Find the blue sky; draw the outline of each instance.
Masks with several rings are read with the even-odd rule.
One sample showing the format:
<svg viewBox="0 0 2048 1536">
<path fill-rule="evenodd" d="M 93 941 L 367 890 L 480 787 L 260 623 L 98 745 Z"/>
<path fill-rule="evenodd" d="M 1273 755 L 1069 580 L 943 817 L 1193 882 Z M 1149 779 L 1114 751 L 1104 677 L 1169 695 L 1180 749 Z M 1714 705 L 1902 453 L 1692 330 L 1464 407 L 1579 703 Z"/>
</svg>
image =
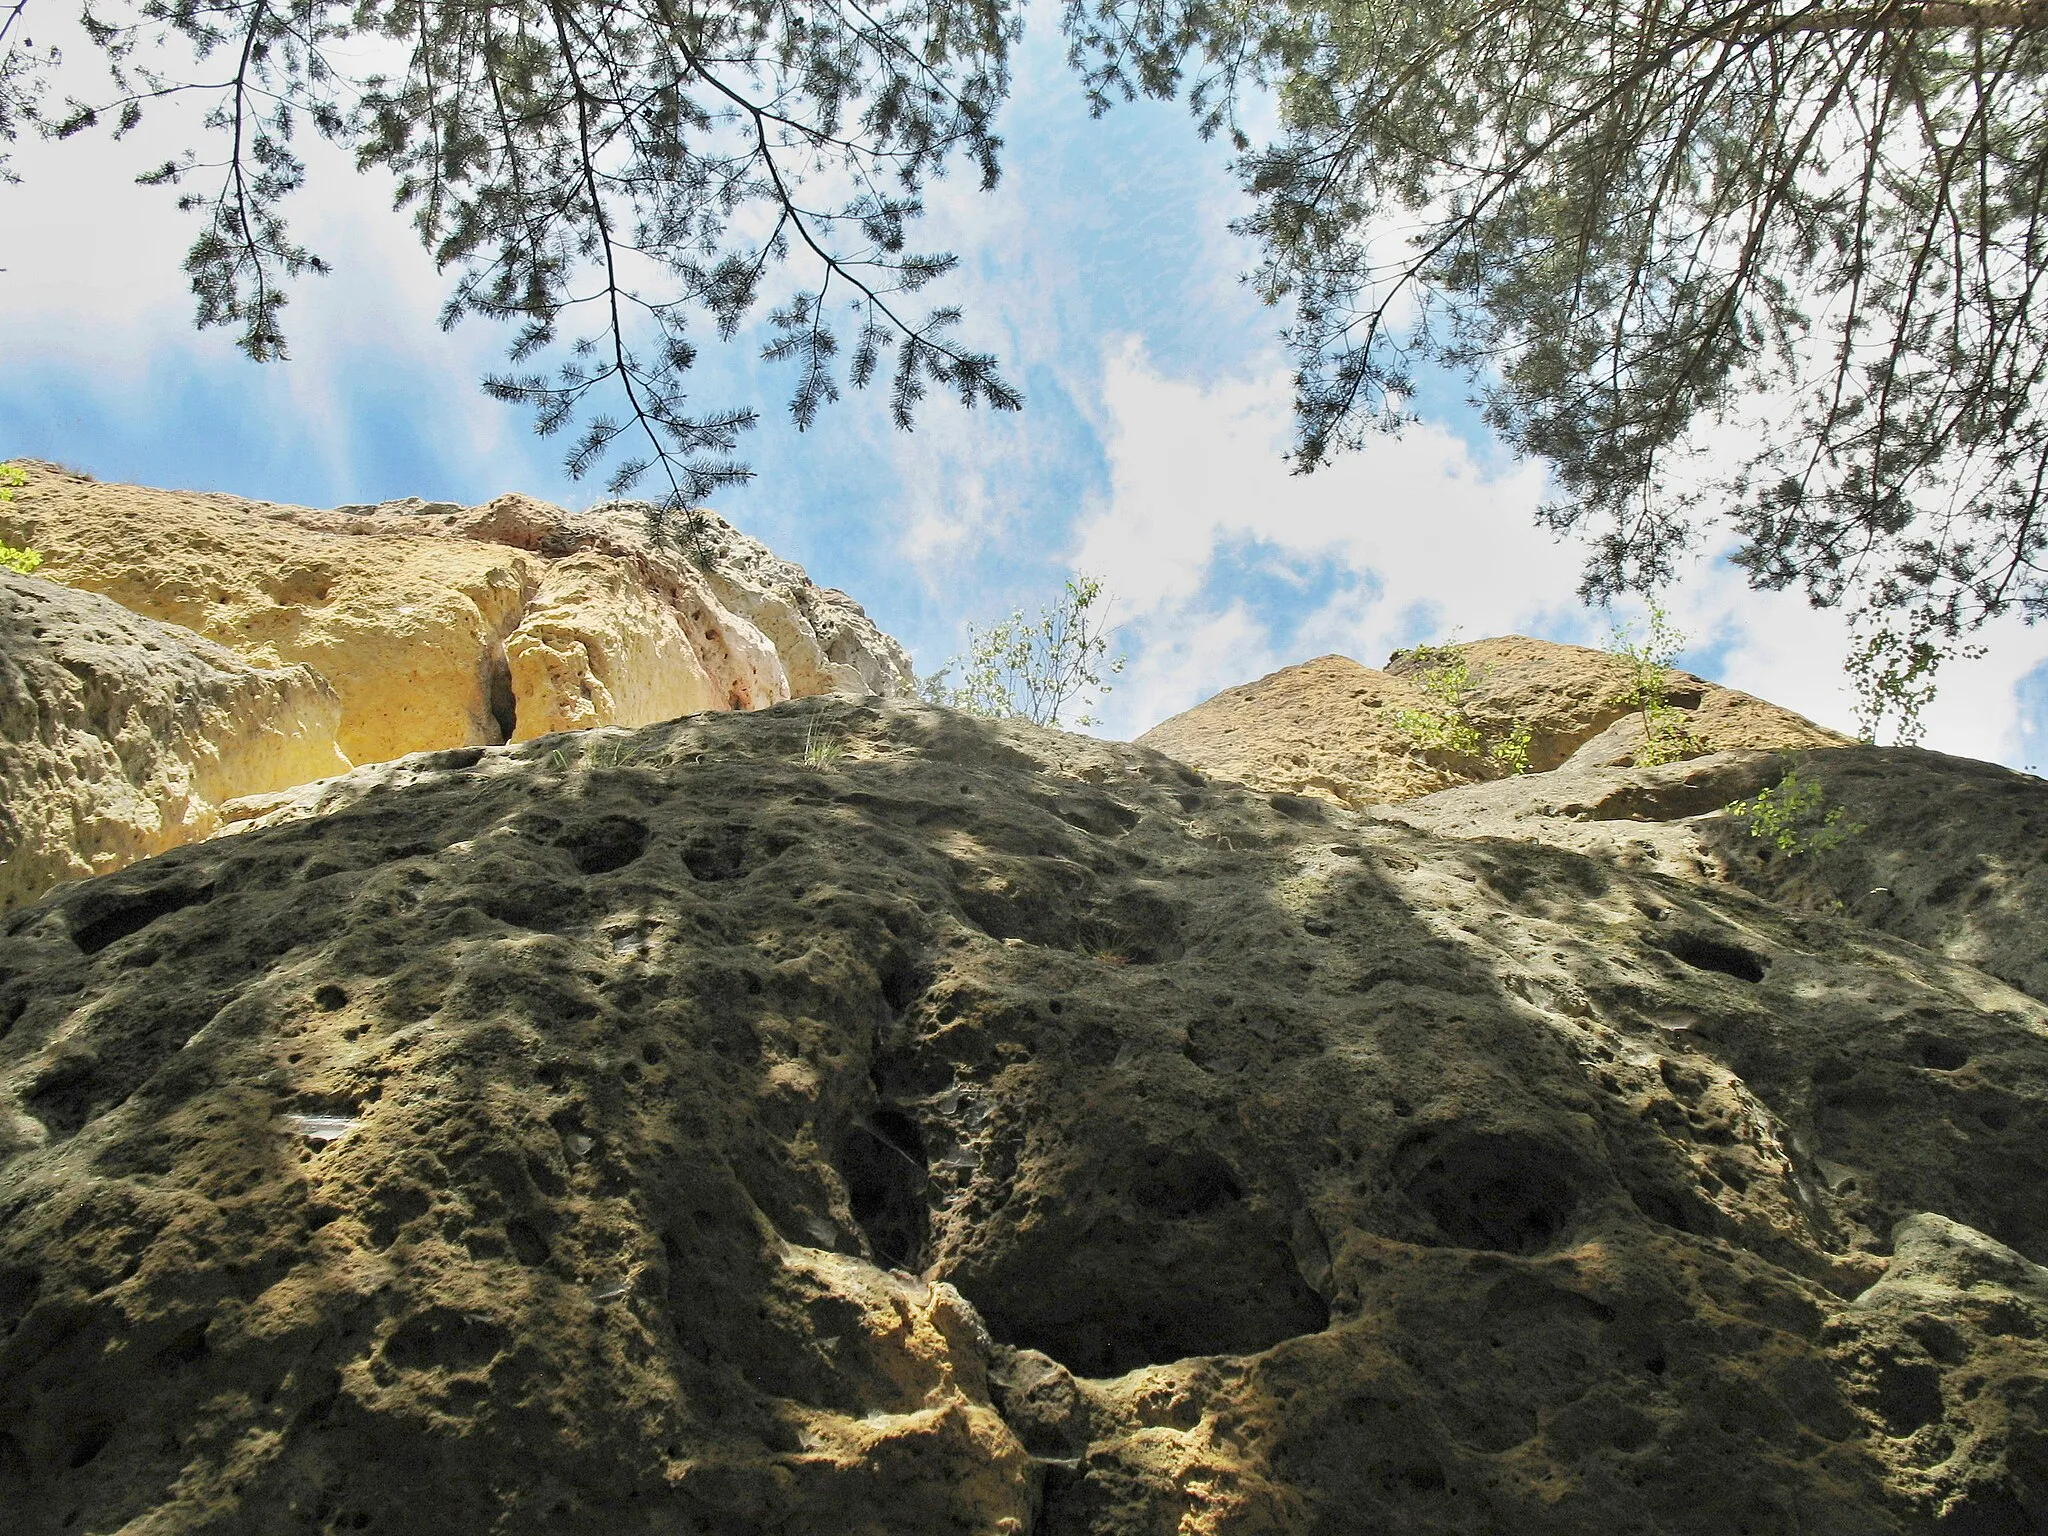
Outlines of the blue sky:
<svg viewBox="0 0 2048 1536">
<path fill-rule="evenodd" d="M 963 260 L 941 297 L 966 307 L 965 339 L 998 352 L 1029 403 L 1014 417 L 929 401 L 912 435 L 889 426 L 883 391 L 849 395 L 800 436 L 783 414 L 788 372 L 758 361 L 758 337 L 704 349 L 693 383 L 700 404 L 754 403 L 765 419 L 744 447 L 758 479 L 717 499 L 719 510 L 827 583 L 849 590 L 931 670 L 964 645 L 966 624 L 1049 599 L 1071 569 L 1104 577 L 1130 666 L 1102 711 L 1105 734 L 1129 736 L 1229 685 L 1333 649 L 1376 665 L 1402 643 L 1516 631 L 1598 645 L 1609 623 L 1573 599 L 1579 555 L 1531 526 L 1544 474 L 1506 458 L 1444 382 L 1428 392 L 1449 411 L 1308 478 L 1286 473 L 1287 367 L 1275 336 L 1284 319 L 1237 281 L 1254 253 L 1226 227 L 1243 208 L 1222 145 L 1201 142 L 1181 107 L 1140 102 L 1091 121 L 1056 34 L 1054 7 L 1033 10 L 1002 130 L 1008 141 L 1001 189 L 985 197 L 963 173 L 935 187 L 920 246 L 954 249 Z M 294 359 L 261 369 L 243 361 L 222 332 L 195 333 L 179 263 L 191 232 L 166 193 L 128 185 L 171 146 L 146 134 L 138 144 L 21 145 L 14 156 L 26 184 L 0 191 L 0 452 L 50 458 L 114 479 L 325 506 L 408 495 L 476 502 L 512 488 L 581 507 L 599 487 L 571 482 L 521 414 L 483 398 L 475 381 L 499 363 L 503 335 L 475 321 L 446 336 L 433 323 L 444 284 L 389 206 L 389 185 L 316 152 L 294 229 L 336 263 L 335 276 L 302 284 L 286 314 Z M 1792 596 L 1752 594 L 1709 548 L 1670 599 L 1695 669 L 1846 728 L 1842 622 Z M 1931 715 L 1927 745 L 2023 766 L 2048 764 L 2048 628 L 1999 625 L 1984 661 L 1955 666 Z"/>
</svg>

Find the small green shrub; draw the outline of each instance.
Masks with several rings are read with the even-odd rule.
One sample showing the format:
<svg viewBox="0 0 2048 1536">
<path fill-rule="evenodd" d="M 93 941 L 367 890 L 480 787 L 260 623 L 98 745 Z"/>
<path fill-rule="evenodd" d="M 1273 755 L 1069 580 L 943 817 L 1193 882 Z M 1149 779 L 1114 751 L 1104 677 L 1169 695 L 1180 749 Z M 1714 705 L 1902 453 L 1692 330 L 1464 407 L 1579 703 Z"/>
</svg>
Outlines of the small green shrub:
<svg viewBox="0 0 2048 1536">
<path fill-rule="evenodd" d="M 1635 753 L 1636 767 L 1656 767 L 1707 750 L 1707 744 L 1690 735 L 1684 712 L 1668 701 L 1668 672 L 1671 662 L 1684 647 L 1686 636 L 1672 624 L 1666 611 L 1653 598 L 1649 603 L 1650 624 L 1647 635 L 1638 642 L 1633 621 L 1614 625 L 1607 651 L 1629 663 L 1630 675 L 1627 685 L 1607 702 L 1638 712 L 1644 728 L 1644 746 Z"/>
<path fill-rule="evenodd" d="M 993 719 L 1026 719 L 1037 725 L 1058 728 L 1065 712 L 1074 707 L 1073 724 L 1084 727 L 1100 723 L 1090 711 L 1092 702 L 1113 690 L 1107 679 L 1122 672 L 1126 658 L 1108 656 L 1107 602 L 1100 579 L 1078 575 L 1066 582 L 1060 598 L 1033 622 L 1019 610 L 986 630 L 970 624 L 968 656 L 952 658 L 943 668 L 918 680 L 918 694 L 927 701 Z M 956 669 L 961 669 L 961 682 L 951 681 Z"/>
<path fill-rule="evenodd" d="M 33 549 L 17 549 L 0 540 L 0 568 L 26 574 L 33 572 L 42 564 L 42 556 Z M 12 463 L 0 463 L 0 503 L 12 502 L 14 489 L 26 484 L 28 477 L 24 470 Z"/>
<path fill-rule="evenodd" d="M 1529 772 L 1530 728 L 1521 722 L 1490 740 L 1467 712 L 1463 702 L 1474 686 L 1466 656 L 1453 644 L 1417 647 L 1406 655 L 1424 666 L 1418 685 L 1437 703 L 1433 708 L 1396 710 L 1396 725 L 1425 750 L 1479 758 L 1511 775 Z"/>
<path fill-rule="evenodd" d="M 1763 789 L 1751 799 L 1732 802 L 1725 810 L 1744 819 L 1751 837 L 1765 840 L 1780 853 L 1793 857 L 1824 853 L 1866 830 L 1862 824 L 1848 823 L 1843 806 L 1827 807 L 1824 788 L 1817 780 L 1803 779 L 1794 771 L 1788 771 L 1775 786 Z"/>
</svg>

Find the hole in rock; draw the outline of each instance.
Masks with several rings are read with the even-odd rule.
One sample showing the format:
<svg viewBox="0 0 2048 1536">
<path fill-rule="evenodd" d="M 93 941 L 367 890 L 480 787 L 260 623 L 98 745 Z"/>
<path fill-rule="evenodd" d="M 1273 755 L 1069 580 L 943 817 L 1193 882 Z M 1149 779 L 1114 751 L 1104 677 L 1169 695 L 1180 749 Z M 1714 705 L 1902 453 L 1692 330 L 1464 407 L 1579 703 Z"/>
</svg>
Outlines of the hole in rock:
<svg viewBox="0 0 2048 1536">
<path fill-rule="evenodd" d="M 927 1161 L 922 1139 L 913 1121 L 899 1111 L 885 1108 L 850 1133 L 839 1165 L 848 1189 L 851 1212 L 866 1237 L 877 1263 L 885 1267 L 916 1269 L 927 1238 Z"/>
<path fill-rule="evenodd" d="M 908 1010 L 924 989 L 924 983 L 911 959 L 901 951 L 892 949 L 879 963 L 877 968 L 884 1001 L 894 1015 L 900 1016 Z"/>
<path fill-rule="evenodd" d="M 507 1337 L 504 1329 L 485 1318 L 436 1306 L 409 1318 L 384 1342 L 384 1353 L 391 1362 L 404 1368 L 423 1369 L 438 1367 L 469 1369 L 487 1365 L 502 1350 Z"/>
<path fill-rule="evenodd" d="M 206 1355 L 208 1348 L 206 1340 L 207 1323 L 203 1321 L 193 1324 L 179 1333 L 157 1353 L 156 1359 L 159 1364 L 167 1366 L 181 1366 L 195 1363 Z"/>
<path fill-rule="evenodd" d="M 518 1261 L 526 1267 L 537 1267 L 546 1263 L 551 1255 L 549 1246 L 536 1226 L 524 1218 L 515 1218 L 507 1223 L 506 1232 L 508 1243 Z"/>
<path fill-rule="evenodd" d="M 1320 1332 L 1330 1324 L 1327 1300 L 1306 1283 L 1285 1236 L 1284 1218 L 1248 1195 L 1243 1181 L 1223 1158 L 1202 1148 L 1149 1146 L 1106 1168 L 1075 1168 L 1066 1174 L 1065 1187 L 1034 1190 L 1034 1220 L 995 1226 L 1003 1236 L 964 1255 L 947 1276 L 975 1305 L 998 1340 L 1047 1355 L 1081 1377 L 1104 1377 L 1191 1357 L 1257 1353 L 1291 1337 Z"/>
<path fill-rule="evenodd" d="M 1661 938 L 1661 948 L 1692 968 L 1725 974 L 1748 983 L 1759 983 L 1765 979 L 1767 963 L 1762 957 L 1743 947 L 1696 931 L 1679 930 Z"/>
<path fill-rule="evenodd" d="M 85 954 L 93 954 L 174 912 L 210 901 L 215 893 L 211 885 L 171 881 L 143 890 L 93 890 L 69 909 L 68 919 L 72 940 Z"/>
<path fill-rule="evenodd" d="M 11 1266 L 0 1269 L 0 1339 L 12 1332 L 29 1311 L 40 1287 L 40 1275 L 33 1270 Z"/>
<path fill-rule="evenodd" d="M 711 882 L 729 880 L 742 874 L 746 861 L 746 827 L 727 824 L 720 826 L 708 834 L 693 838 L 682 847 L 681 854 L 686 867 L 696 880 Z"/>
<path fill-rule="evenodd" d="M 348 995 L 341 987 L 331 984 L 324 984 L 313 993 L 314 1004 L 324 1011 L 335 1011 L 345 1006 L 349 1000 Z"/>
<path fill-rule="evenodd" d="M 73 1470 L 82 1469 L 96 1459 L 104 1450 L 113 1437 L 114 1427 L 110 1421 L 95 1421 L 85 1426 L 74 1439 L 67 1460 L 68 1467 Z"/>
<path fill-rule="evenodd" d="M 1665 1192 L 1654 1190 L 1634 1192 L 1631 1199 L 1639 1211 L 1651 1220 L 1682 1232 L 1693 1233 L 1695 1229 L 1680 1202 Z"/>
<path fill-rule="evenodd" d="M 558 845 L 567 851 L 581 874 L 592 875 L 610 872 L 633 862 L 644 852 L 651 835 L 649 827 L 628 817 L 609 816 L 571 828 L 558 839 Z"/>
<path fill-rule="evenodd" d="M 1119 837 L 1134 829 L 1140 819 L 1138 813 L 1113 801 L 1105 799 L 1068 799 L 1052 806 L 1053 813 L 1067 823 L 1100 837 Z"/>
<path fill-rule="evenodd" d="M 2006 1488 L 1979 1483 L 1949 1504 L 1935 1528 L 1940 1536 L 2039 1536 L 2043 1526 L 2022 1504 L 2018 1495 Z"/>
<path fill-rule="evenodd" d="M 96 1098 L 103 1096 L 103 1088 L 88 1059 L 74 1058 L 59 1061 L 43 1074 L 22 1096 L 23 1105 L 55 1135 L 68 1137 L 77 1133 L 93 1115 Z"/>
<path fill-rule="evenodd" d="M 1939 1369 L 1931 1363 L 1881 1357 L 1875 1373 L 1873 1403 L 1892 1436 L 1903 1437 L 1940 1418 L 1943 1412 Z"/>
<path fill-rule="evenodd" d="M 1966 1065 L 1969 1059 L 1969 1052 L 1965 1047 L 1953 1041 L 1934 1039 L 1926 1039 L 1919 1042 L 1919 1057 L 1923 1066 L 1937 1071 L 1954 1071 Z"/>
<path fill-rule="evenodd" d="M 1241 1200 L 1244 1194 L 1232 1170 L 1219 1156 L 1199 1150 L 1185 1151 L 1155 1147 L 1147 1148 L 1140 1158 L 1142 1170 L 1132 1182 L 1131 1196 L 1141 1205 L 1172 1218 L 1186 1218 L 1207 1212 L 1227 1201 Z"/>
<path fill-rule="evenodd" d="M 1409 1202 L 1426 1218 L 1444 1246 L 1532 1255 L 1552 1245 L 1575 1216 L 1580 1200 L 1557 1149 L 1523 1136 L 1481 1133 L 1427 1141 L 1411 1147 L 1401 1160 L 1411 1166 L 1402 1182 Z"/>
<path fill-rule="evenodd" d="M 1323 802 L 1314 798 L 1282 792 L 1269 795 L 1269 803 L 1273 809 L 1288 819 L 1307 824 L 1320 825 L 1327 820 L 1326 808 Z"/>
<path fill-rule="evenodd" d="M 1171 902 L 1155 892 L 1141 889 L 1122 892 L 1108 903 L 1108 928 L 1102 946 L 1121 955 L 1127 963 L 1139 965 L 1165 964 L 1180 959 L 1185 952 L 1180 914 Z"/>
</svg>

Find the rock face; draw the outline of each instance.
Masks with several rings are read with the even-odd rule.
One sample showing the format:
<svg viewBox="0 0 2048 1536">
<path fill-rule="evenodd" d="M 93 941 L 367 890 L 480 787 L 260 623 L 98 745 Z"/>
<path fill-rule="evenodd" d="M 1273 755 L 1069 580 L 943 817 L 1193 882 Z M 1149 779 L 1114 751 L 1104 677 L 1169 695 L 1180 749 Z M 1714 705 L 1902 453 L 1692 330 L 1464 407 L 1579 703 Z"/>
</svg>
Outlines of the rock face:
<svg viewBox="0 0 2048 1536">
<path fill-rule="evenodd" d="M 133 615 L 108 599 L 29 576 L 0 572 L 0 910 L 12 907 L 62 880 L 108 871 L 218 830 L 223 801 L 343 772 L 350 766 L 335 744 L 340 702 L 321 678 L 303 666 L 263 668 L 185 631 Z"/>
<path fill-rule="evenodd" d="M 1341 656 L 1324 656 L 1227 691 L 1147 731 L 1138 741 L 1207 771 L 1268 790 L 1313 795 L 1350 807 L 1397 802 L 1465 783 L 1500 777 L 1506 770 L 1477 756 L 1426 750 L 1399 721 L 1400 712 L 1440 709 L 1420 683 L 1427 664 L 1413 653 L 1397 653 L 1381 672 Z M 1464 659 L 1473 684 L 1459 705 L 1489 741 L 1518 726 L 1529 731 L 1529 767 L 1539 773 L 1565 764 L 1630 765 L 1645 742 L 1640 713 L 1616 699 L 1632 679 L 1630 663 L 1606 652 L 1509 635 L 1453 647 Z M 1666 698 L 1695 742 L 1686 755 L 1736 748 L 1804 748 L 1847 744 L 1849 739 L 1754 697 L 1672 669 L 1667 673 Z"/>
<path fill-rule="evenodd" d="M 1998 766 L 1916 749 L 1857 746 L 1816 751 L 1725 753 L 1650 769 L 1573 768 L 1449 790 L 1384 811 L 1410 824 L 1461 838 L 1528 840 L 1594 854 L 1680 878 L 1731 882 L 1785 906 L 1844 916 L 1985 970 L 2039 999 L 2048 1000 L 2048 781 Z M 1847 833 L 1835 846 L 1781 851 L 1726 806 L 1781 783 L 1789 773 L 1818 789 L 1817 816 L 1838 810 Z"/>
<path fill-rule="evenodd" d="M 44 555 L 43 576 L 109 596 L 132 611 L 198 632 L 264 665 L 303 663 L 327 678 L 342 700 L 341 749 L 358 764 L 415 752 L 521 740 L 568 727 L 642 724 L 701 709 L 750 709 L 821 691 L 910 692 L 913 680 L 907 656 L 846 595 L 815 587 L 802 572 L 713 517 L 702 562 L 652 543 L 632 506 L 578 515 L 514 494 L 474 509 L 415 500 L 324 513 L 216 495 L 103 484 L 31 463 L 28 481 L 0 511 L 0 538 Z"/>
<path fill-rule="evenodd" d="M 1458 836 L 1208 780 L 1161 755 L 893 702 L 836 698 L 412 760 L 346 776 L 255 827 L 60 891 L 12 915 L 0 940 L 0 1525 L 12 1532 L 670 1532 L 1525 1536 L 1870 1536 L 2037 1532 L 2048 1523 L 2048 1007 L 1976 968 L 1843 918 L 1537 840 Z"/>
</svg>

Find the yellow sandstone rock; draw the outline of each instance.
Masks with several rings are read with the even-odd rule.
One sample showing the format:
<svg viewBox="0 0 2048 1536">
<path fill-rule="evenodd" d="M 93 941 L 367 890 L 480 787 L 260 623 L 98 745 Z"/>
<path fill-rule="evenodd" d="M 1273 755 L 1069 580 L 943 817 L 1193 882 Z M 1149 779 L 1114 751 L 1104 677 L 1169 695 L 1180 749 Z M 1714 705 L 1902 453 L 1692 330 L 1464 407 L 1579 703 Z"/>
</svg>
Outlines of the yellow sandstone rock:
<svg viewBox="0 0 2048 1536">
<path fill-rule="evenodd" d="M 1440 712 L 1444 706 L 1423 687 L 1428 658 L 1398 652 L 1382 672 L 1340 655 L 1324 656 L 1227 691 L 1151 729 L 1138 741 L 1214 774 L 1268 790 L 1314 795 L 1350 807 L 1398 802 L 1507 774 L 1508 768 L 1479 756 L 1427 749 L 1402 722 L 1402 712 Z M 1625 766 L 1633 763 L 1645 744 L 1641 713 L 1618 700 L 1633 678 L 1630 662 L 1610 653 L 1511 635 L 1456 646 L 1471 679 L 1457 706 L 1488 743 L 1519 727 L 1528 732 L 1529 770 L 1542 773 L 1566 764 Z M 1688 739 L 1682 757 L 1735 748 L 1802 749 L 1847 745 L 1850 739 L 1761 699 L 1673 670 L 1666 673 L 1666 697 Z"/>
<path fill-rule="evenodd" d="M 0 572 L 0 835 L 0 909 L 12 907 L 58 882 L 112 870 L 218 830 L 223 801 L 345 772 L 350 765 L 334 744 L 341 706 L 330 686 L 306 667 L 262 668 L 187 632 L 133 615 L 108 599 L 29 576 Z"/>
<path fill-rule="evenodd" d="M 476 508 L 415 500 L 322 512 L 213 494 L 109 484 L 29 461 L 26 481 L 0 509 L 0 540 L 42 554 L 41 576 L 230 649 L 259 672 L 290 669 L 294 699 L 322 680 L 338 721 L 307 723 L 304 741 L 262 771 L 226 777 L 222 794 L 200 796 L 207 807 L 412 753 L 487 746 L 573 728 L 642 725 L 704 710 L 755 709 L 816 692 L 909 693 L 915 683 L 907 655 L 845 594 L 817 587 L 801 570 L 709 514 L 703 546 L 694 555 L 656 542 L 633 507 L 578 514 L 512 494 Z M 210 809 L 167 812 L 159 835 L 102 837 L 81 821 L 70 851 L 18 875 L 16 900 L 66 876 L 106 869 L 214 831 L 222 819 Z M 200 744 L 208 731 L 243 728 L 193 721 L 182 727 Z"/>
<path fill-rule="evenodd" d="M 342 700 L 341 749 L 355 763 L 375 762 L 419 750 L 503 741 L 507 733 L 492 711 L 492 672 L 503 638 L 515 627 L 541 575 L 532 556 L 500 546 L 393 534 L 347 537 L 295 527 L 278 507 L 225 496 L 103 484 L 29 465 L 28 481 L 0 511 L 0 537 L 43 553 L 41 576 L 105 595 L 135 613 L 194 631 L 262 665 L 305 663 L 328 680 Z"/>
<path fill-rule="evenodd" d="M 341 750 L 361 764 L 419 751 L 501 743 L 571 727 L 644 724 L 702 709 L 750 709 L 821 691 L 908 693 L 913 681 L 907 656 L 845 595 L 827 590 L 713 516 L 703 560 L 655 544 L 631 508 L 576 514 L 515 494 L 473 509 L 415 500 L 324 512 L 211 494 L 101 483 L 31 462 L 27 482 L 0 512 L 0 539 L 41 552 L 45 577 L 110 597 L 131 611 L 196 631 L 263 665 L 302 662 L 325 676 L 342 699 Z"/>
</svg>

